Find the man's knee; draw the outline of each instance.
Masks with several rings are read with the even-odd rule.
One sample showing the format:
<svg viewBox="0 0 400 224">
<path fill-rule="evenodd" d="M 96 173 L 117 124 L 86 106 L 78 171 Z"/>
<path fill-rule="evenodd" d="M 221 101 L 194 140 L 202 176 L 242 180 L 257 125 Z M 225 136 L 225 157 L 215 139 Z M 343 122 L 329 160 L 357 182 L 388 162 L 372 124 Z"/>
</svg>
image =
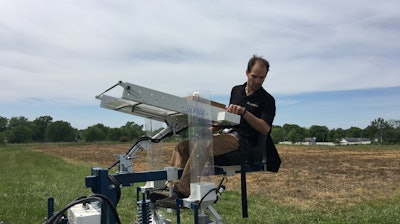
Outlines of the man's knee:
<svg viewBox="0 0 400 224">
<path fill-rule="evenodd" d="M 184 140 L 184 141 L 179 142 L 176 147 L 176 152 L 177 150 L 180 155 L 185 155 L 189 153 L 188 150 L 189 152 L 189 142 L 188 140 Z"/>
</svg>

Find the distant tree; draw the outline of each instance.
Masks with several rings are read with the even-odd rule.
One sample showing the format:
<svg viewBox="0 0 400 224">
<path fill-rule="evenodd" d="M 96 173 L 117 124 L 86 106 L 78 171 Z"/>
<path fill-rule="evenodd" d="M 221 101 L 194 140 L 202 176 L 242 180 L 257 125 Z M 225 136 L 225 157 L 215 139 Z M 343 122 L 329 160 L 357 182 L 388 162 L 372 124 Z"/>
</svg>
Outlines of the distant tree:
<svg viewBox="0 0 400 224">
<path fill-rule="evenodd" d="M 287 139 L 292 142 L 294 143 L 297 142 L 302 142 L 309 134 L 308 135 L 308 130 L 305 128 L 297 126 L 298 127 L 295 127 L 291 128 L 288 134 Z"/>
<path fill-rule="evenodd" d="M 2 145 L 6 144 L 5 137 L 3 133 L 4 132 L 0 132 L 0 145 Z"/>
<path fill-rule="evenodd" d="M 315 137 L 317 142 L 324 142 L 329 141 L 329 131 L 328 127 L 324 126 L 312 125 L 309 129 L 310 137 Z"/>
<path fill-rule="evenodd" d="M 120 129 L 122 128 L 113 128 L 109 129 L 106 139 L 109 141 L 120 141 L 122 136 L 124 136 L 124 132 Z"/>
<path fill-rule="evenodd" d="M 19 116 L 21 117 L 12 117 L 9 121 L 7 132 L 6 131 L 7 141 L 10 143 L 24 143 L 31 142 L 32 140 L 33 130 L 31 122 L 25 117 L 23 116 Z"/>
<path fill-rule="evenodd" d="M 285 129 L 284 129 L 280 126 L 273 126 L 271 133 L 271 137 L 274 142 L 274 143 L 278 143 L 287 140 L 285 139 L 287 135 Z"/>
<path fill-rule="evenodd" d="M 126 136 L 121 136 L 121 138 L 117 141 L 122 142 L 129 142 L 129 138 Z"/>
<path fill-rule="evenodd" d="M 51 142 L 70 142 L 75 141 L 76 137 L 77 131 L 76 129 L 72 128 L 69 122 L 61 121 L 56 121 L 52 123 L 51 123 L 46 127 L 45 136 L 45 140 Z"/>
<path fill-rule="evenodd" d="M 43 116 L 36 118 L 33 122 L 34 132 L 32 137 L 33 141 L 42 142 L 45 140 L 45 132 L 48 125 L 48 124 L 52 122 L 53 118 L 50 116 Z"/>
<path fill-rule="evenodd" d="M 373 126 L 377 131 L 376 135 L 379 140 L 379 141 L 382 145 L 383 141 L 383 134 L 384 130 L 389 128 L 390 126 L 388 122 L 387 122 L 382 118 L 378 118 L 371 122 L 371 126 Z"/>
<path fill-rule="evenodd" d="M 129 139 L 132 140 L 136 139 L 144 135 L 145 133 L 143 130 L 143 125 L 139 125 L 133 122 L 128 122 L 123 126 L 121 128 L 124 133 L 124 135 L 128 136 Z"/>
<path fill-rule="evenodd" d="M 284 132 L 289 133 L 291 129 L 295 128 L 299 128 L 301 127 L 295 124 L 285 124 L 281 127 L 286 131 Z"/>
<path fill-rule="evenodd" d="M 382 118 L 379 118 L 375 119 L 375 120 L 371 122 L 371 125 L 375 127 L 379 130 L 388 128 L 389 126 L 390 128 L 390 124 Z"/>
<path fill-rule="evenodd" d="M 3 132 L 7 130 L 8 124 L 8 119 L 5 117 L 0 116 L 0 132 Z"/>
<path fill-rule="evenodd" d="M 81 141 L 84 140 L 85 132 L 85 130 L 84 130 L 80 129 L 82 130 L 77 130 L 76 133 L 76 139 L 77 141 Z"/>
<path fill-rule="evenodd" d="M 387 121 L 388 125 L 392 128 L 395 129 L 400 128 L 400 120 L 391 119 Z"/>
<path fill-rule="evenodd" d="M 379 138 L 380 140 L 380 135 L 378 133 L 378 129 L 374 126 L 370 125 L 368 126 L 364 129 L 363 130 L 364 136 L 370 139 L 371 139 L 372 142 L 378 142 Z"/>
<path fill-rule="evenodd" d="M 8 119 L 5 117 L 0 116 L 0 145 L 4 145 L 6 142 L 6 137 L 5 137 L 8 126 Z"/>
<path fill-rule="evenodd" d="M 383 131 L 383 143 L 386 144 L 395 144 L 400 142 L 400 129 L 388 129 Z"/>
<path fill-rule="evenodd" d="M 309 137 L 309 134 L 308 129 L 301 127 L 295 124 L 284 124 L 282 128 L 285 130 L 286 135 L 285 140 L 293 142 L 302 142 L 307 137 Z"/>
<path fill-rule="evenodd" d="M 106 140 L 106 134 L 98 125 L 96 126 L 97 125 L 89 127 L 85 130 L 85 139 L 87 142 L 102 141 Z"/>
<path fill-rule="evenodd" d="M 363 130 L 357 127 L 350 127 L 350 128 L 346 130 L 346 137 L 353 138 L 358 138 L 363 137 Z"/>
<path fill-rule="evenodd" d="M 7 141 L 10 143 L 27 143 L 32 141 L 32 133 L 33 133 L 32 129 L 28 126 L 20 125 L 20 124 L 16 126 L 9 130 L 7 138 Z"/>
<path fill-rule="evenodd" d="M 400 126 L 399 126 L 394 130 L 395 136 L 395 142 L 393 143 L 399 144 L 400 142 Z"/>
<path fill-rule="evenodd" d="M 110 128 L 101 123 L 97 123 L 96 125 L 93 125 L 93 127 L 96 127 L 100 129 L 105 135 L 106 137 L 107 135 L 107 134 L 110 129 Z"/>
<path fill-rule="evenodd" d="M 391 119 L 387 121 L 381 120 L 383 121 L 381 125 L 382 128 L 379 132 L 381 136 L 381 142 L 385 144 L 395 144 L 400 142 L 400 121 L 398 120 Z"/>
<path fill-rule="evenodd" d="M 346 136 L 346 132 L 345 130 L 341 128 L 336 128 L 338 129 L 333 129 L 329 131 L 329 141 L 338 142 L 343 138 L 347 137 Z"/>
<path fill-rule="evenodd" d="M 20 117 L 14 117 L 10 118 L 8 128 L 12 128 L 20 125 L 23 126 L 30 126 L 31 124 L 29 120 L 27 120 L 29 119 L 23 116 L 18 116 Z"/>
</svg>

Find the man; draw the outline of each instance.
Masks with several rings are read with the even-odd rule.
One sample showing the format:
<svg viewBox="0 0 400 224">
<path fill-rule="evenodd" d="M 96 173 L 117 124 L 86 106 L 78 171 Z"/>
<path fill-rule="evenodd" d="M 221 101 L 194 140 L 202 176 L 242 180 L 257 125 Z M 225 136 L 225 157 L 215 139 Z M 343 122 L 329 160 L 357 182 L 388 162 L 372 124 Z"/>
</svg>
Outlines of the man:
<svg viewBox="0 0 400 224">
<path fill-rule="evenodd" d="M 246 71 L 247 83 L 233 87 L 230 98 L 230 103 L 226 111 L 232 113 L 237 114 L 241 116 L 240 124 L 233 126 L 229 132 L 213 136 L 213 151 L 215 157 L 233 151 L 239 150 L 239 137 L 246 138 L 251 146 L 257 145 L 257 140 L 259 133 L 266 135 L 270 133 L 276 109 L 274 99 L 262 86 L 269 70 L 269 62 L 261 57 L 255 55 L 249 60 Z M 150 196 L 152 201 L 157 201 L 156 204 L 161 207 L 175 207 L 175 201 L 177 197 L 184 198 L 188 197 L 190 193 L 190 174 L 189 149 L 189 141 L 186 140 L 179 143 L 176 147 L 173 156 L 172 165 L 177 167 L 184 168 L 181 179 L 174 181 L 174 196 L 167 198 L 155 193 Z"/>
</svg>

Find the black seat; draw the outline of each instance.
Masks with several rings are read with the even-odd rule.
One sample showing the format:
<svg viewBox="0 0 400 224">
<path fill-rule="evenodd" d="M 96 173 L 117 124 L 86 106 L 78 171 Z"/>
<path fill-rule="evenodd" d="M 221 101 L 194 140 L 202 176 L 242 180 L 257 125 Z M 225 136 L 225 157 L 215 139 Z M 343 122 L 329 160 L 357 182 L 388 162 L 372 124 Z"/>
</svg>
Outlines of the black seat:
<svg viewBox="0 0 400 224">
<path fill-rule="evenodd" d="M 241 165 L 243 161 L 248 164 L 257 163 L 266 163 L 266 153 L 267 148 L 266 145 L 268 136 L 266 135 L 259 134 L 256 146 L 250 146 L 249 142 L 244 137 L 240 137 L 239 142 L 240 147 L 239 150 L 230 152 L 225 154 L 214 157 L 214 165 L 224 166 Z"/>
<path fill-rule="evenodd" d="M 218 166 L 236 166 L 240 165 L 240 170 L 238 171 L 241 175 L 241 187 L 242 209 L 242 217 L 247 218 L 248 216 L 247 195 L 246 172 L 262 171 L 266 171 L 277 172 L 279 169 L 281 161 L 270 135 L 265 135 L 259 134 L 256 147 L 251 147 L 246 138 L 242 137 L 239 137 L 239 150 L 231 152 L 221 155 L 214 157 L 214 164 L 218 170 Z M 218 172 L 215 173 L 224 173 L 223 170 Z"/>
</svg>

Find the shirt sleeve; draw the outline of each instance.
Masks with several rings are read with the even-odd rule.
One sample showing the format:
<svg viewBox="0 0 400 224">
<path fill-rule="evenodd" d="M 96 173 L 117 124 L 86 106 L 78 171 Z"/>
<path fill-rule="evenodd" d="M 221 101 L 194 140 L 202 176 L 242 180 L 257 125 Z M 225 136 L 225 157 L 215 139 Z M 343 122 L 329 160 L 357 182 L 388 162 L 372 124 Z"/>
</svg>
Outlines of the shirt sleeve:
<svg viewBox="0 0 400 224">
<path fill-rule="evenodd" d="M 272 126 L 276 112 L 275 99 L 271 96 L 267 98 L 263 107 L 262 113 L 260 118 L 264 120 L 271 128 Z"/>
</svg>

